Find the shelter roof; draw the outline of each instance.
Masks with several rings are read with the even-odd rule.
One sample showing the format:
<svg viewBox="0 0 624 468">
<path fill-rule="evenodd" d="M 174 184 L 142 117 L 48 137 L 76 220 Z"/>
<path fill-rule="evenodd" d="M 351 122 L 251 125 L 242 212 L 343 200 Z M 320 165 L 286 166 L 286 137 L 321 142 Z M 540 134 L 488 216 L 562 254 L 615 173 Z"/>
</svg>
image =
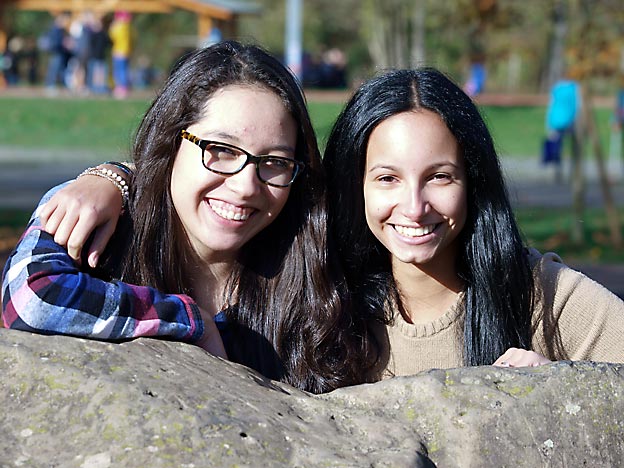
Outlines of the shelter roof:
<svg viewBox="0 0 624 468">
<path fill-rule="evenodd" d="M 132 12 L 144 12 L 167 13 L 176 8 L 192 11 L 196 13 L 222 19 L 229 19 L 235 16 L 245 14 L 257 14 L 261 12 L 261 5 L 245 0 L 0 0 L 0 6 L 12 6 L 21 10 L 62 11 L 82 11 L 86 10 L 105 11 L 126 10 Z"/>
</svg>

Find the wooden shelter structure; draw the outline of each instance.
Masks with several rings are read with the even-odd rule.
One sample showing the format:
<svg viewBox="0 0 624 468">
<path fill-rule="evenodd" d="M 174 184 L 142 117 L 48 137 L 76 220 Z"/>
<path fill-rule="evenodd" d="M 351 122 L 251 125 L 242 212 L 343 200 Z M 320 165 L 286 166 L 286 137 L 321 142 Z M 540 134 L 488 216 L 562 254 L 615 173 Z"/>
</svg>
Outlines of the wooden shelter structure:
<svg viewBox="0 0 624 468">
<path fill-rule="evenodd" d="M 165 14 L 170 13 L 175 9 L 181 9 L 193 12 L 197 18 L 197 24 L 198 38 L 206 38 L 216 22 L 227 37 L 236 34 L 237 20 L 242 15 L 260 14 L 261 8 L 258 4 L 243 0 L 0 0 L 0 50 L 4 50 L 6 35 L 3 13 L 7 8 L 30 11 L 46 11 L 53 15 L 63 12 L 77 13 L 87 11 L 103 14 L 122 10 L 134 13 L 158 13 Z"/>
</svg>

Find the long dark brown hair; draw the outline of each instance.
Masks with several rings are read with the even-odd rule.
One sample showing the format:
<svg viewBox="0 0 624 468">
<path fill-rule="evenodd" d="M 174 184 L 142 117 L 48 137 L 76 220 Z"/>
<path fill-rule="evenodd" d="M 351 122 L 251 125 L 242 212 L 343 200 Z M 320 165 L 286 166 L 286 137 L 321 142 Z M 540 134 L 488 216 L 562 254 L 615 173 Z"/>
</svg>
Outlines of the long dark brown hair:
<svg viewBox="0 0 624 468">
<path fill-rule="evenodd" d="M 455 138 L 462 152 L 468 181 L 468 210 L 466 223 L 460 235 L 461 245 L 457 260 L 457 269 L 465 284 L 463 306 L 465 310 L 464 337 L 464 360 L 466 365 L 490 365 L 510 347 L 530 348 L 530 320 L 533 308 L 533 280 L 522 238 L 514 217 L 493 140 L 475 104 L 454 82 L 435 69 L 424 68 L 412 70 L 397 70 L 375 77 L 360 87 L 346 106 L 332 129 L 323 161 L 328 175 L 328 191 L 331 201 L 330 228 L 336 240 L 348 282 L 362 306 L 383 315 L 389 295 L 400 301 L 391 271 L 390 254 L 369 229 L 365 217 L 363 188 L 367 146 L 372 131 L 387 118 L 404 112 L 427 109 L 439 115 Z"/>
<path fill-rule="evenodd" d="M 228 302 L 228 357 L 253 368 L 270 378 L 279 379 L 311 392 L 320 392 L 365 381 L 377 358 L 376 343 L 368 329 L 367 321 L 352 311 L 349 297 L 334 259 L 328 252 L 325 185 L 320 155 L 303 94 L 297 82 L 278 60 L 257 46 L 230 42 L 225 42 L 194 52 L 181 60 L 144 117 L 136 135 L 133 151 L 136 173 L 132 196 L 131 213 L 134 223 L 132 240 L 124 269 L 123 280 L 155 287 L 167 293 L 190 293 L 190 283 L 183 267 L 194 257 L 171 200 L 170 180 L 173 163 L 181 142 L 180 132 L 200 120 L 206 102 L 217 90 L 229 85 L 254 85 L 272 91 L 279 97 L 298 125 L 296 157 L 307 165 L 304 174 L 293 183 L 287 203 L 277 219 L 243 247 L 237 267 L 231 276 L 224 297 Z"/>
</svg>

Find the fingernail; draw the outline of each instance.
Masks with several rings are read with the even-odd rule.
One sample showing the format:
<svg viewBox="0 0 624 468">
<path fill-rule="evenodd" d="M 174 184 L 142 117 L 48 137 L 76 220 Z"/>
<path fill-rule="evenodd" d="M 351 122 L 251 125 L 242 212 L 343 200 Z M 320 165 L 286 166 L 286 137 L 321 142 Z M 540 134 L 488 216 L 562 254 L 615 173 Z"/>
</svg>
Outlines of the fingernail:
<svg viewBox="0 0 624 468">
<path fill-rule="evenodd" d="M 89 257 L 89 261 L 88 259 L 89 264 L 92 268 L 96 268 L 99 260 L 99 256 L 97 252 L 93 252 Z"/>
</svg>

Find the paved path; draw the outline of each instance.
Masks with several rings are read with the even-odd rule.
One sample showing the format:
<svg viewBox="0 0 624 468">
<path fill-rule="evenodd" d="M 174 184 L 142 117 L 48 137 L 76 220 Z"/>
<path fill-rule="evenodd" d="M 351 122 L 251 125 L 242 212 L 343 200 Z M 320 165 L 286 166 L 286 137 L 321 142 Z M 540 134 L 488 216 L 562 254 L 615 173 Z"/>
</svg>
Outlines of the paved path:
<svg viewBox="0 0 624 468">
<path fill-rule="evenodd" d="M 0 208 L 32 209 L 44 193 L 51 187 L 74 177 L 85 168 L 95 163 L 110 159 L 119 159 L 119 155 L 67 150 L 28 150 L 0 146 Z M 553 167 L 543 167 L 535 157 L 522 160 L 504 160 L 503 169 L 509 182 L 509 191 L 513 204 L 519 207 L 536 206 L 550 206 L 559 207 L 572 206 L 572 196 L 569 186 L 564 183 L 556 183 Z M 606 286 L 624 299 L 624 265 L 572 265 Z M 586 206 L 602 206 L 602 194 L 597 181 L 595 165 L 589 160 L 586 167 L 587 179 Z M 620 161 L 609 161 L 609 175 L 613 182 L 611 187 L 613 196 L 619 206 L 624 205 L 624 171 Z M 568 170 L 564 166 L 564 180 Z"/>
</svg>

